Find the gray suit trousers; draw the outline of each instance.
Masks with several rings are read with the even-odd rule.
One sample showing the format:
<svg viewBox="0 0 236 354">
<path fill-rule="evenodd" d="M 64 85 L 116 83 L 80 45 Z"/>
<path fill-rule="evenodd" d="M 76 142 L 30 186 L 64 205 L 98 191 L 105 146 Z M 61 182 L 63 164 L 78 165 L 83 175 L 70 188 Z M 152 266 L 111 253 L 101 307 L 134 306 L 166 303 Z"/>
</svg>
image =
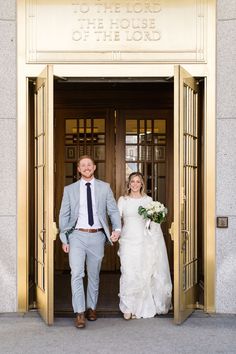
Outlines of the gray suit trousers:
<svg viewBox="0 0 236 354">
<path fill-rule="evenodd" d="M 104 254 L 104 245 L 106 237 L 103 232 L 90 233 L 74 230 L 69 237 L 69 243 L 70 247 L 69 254 L 69 262 L 71 270 L 72 307 L 75 313 L 79 313 L 84 312 L 88 308 L 96 309 L 99 289 L 99 275 L 102 261 Z M 86 265 L 88 279 L 87 292 L 87 302 L 85 298 L 83 280 L 85 273 L 85 263 Z"/>
</svg>

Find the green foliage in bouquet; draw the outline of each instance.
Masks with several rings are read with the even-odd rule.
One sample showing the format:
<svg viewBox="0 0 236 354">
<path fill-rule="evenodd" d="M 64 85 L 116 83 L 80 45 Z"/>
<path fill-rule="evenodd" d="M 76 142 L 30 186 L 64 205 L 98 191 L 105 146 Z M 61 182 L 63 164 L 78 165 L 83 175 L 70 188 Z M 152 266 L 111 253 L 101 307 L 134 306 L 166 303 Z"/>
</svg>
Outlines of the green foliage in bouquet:
<svg viewBox="0 0 236 354">
<path fill-rule="evenodd" d="M 149 203 L 146 207 L 140 206 L 139 205 L 138 211 L 139 215 L 142 215 L 144 219 L 149 219 L 154 222 L 159 224 L 165 221 L 166 216 L 168 211 L 167 212 L 167 208 L 161 203 L 152 201 L 154 202 Z"/>
</svg>

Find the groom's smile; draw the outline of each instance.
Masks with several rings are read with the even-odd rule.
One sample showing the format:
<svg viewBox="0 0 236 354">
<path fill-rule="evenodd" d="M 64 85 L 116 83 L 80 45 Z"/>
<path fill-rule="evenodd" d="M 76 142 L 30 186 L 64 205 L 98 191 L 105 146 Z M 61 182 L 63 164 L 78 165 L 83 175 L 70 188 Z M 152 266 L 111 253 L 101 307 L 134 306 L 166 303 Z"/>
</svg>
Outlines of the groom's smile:
<svg viewBox="0 0 236 354">
<path fill-rule="evenodd" d="M 92 179 L 94 175 L 94 171 L 96 170 L 96 166 L 93 161 L 88 158 L 84 158 L 79 162 L 78 167 L 78 171 L 85 180 L 90 180 Z"/>
</svg>

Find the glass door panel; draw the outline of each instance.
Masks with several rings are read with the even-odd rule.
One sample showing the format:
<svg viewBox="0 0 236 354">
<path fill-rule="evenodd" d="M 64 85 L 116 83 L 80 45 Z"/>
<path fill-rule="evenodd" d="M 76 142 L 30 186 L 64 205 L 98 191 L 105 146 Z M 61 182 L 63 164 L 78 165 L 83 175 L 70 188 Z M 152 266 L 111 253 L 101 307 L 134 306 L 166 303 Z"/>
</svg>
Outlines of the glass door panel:
<svg viewBox="0 0 236 354">
<path fill-rule="evenodd" d="M 65 134 L 64 138 L 65 152 L 64 162 L 65 176 L 65 185 L 75 182 L 78 178 L 77 169 L 77 161 L 79 156 L 85 155 L 89 155 L 93 157 L 97 166 L 96 173 L 96 177 L 103 180 L 106 179 L 105 163 L 106 159 L 106 112 L 98 118 L 95 112 L 88 112 L 86 113 L 77 111 L 79 112 L 75 120 L 75 118 L 66 117 L 64 121 L 65 123 Z"/>
<path fill-rule="evenodd" d="M 166 176 L 163 168 L 163 164 L 166 158 L 165 154 L 166 144 L 166 120 L 158 114 L 158 112 L 146 110 L 144 111 L 138 111 L 124 110 L 120 116 L 125 120 L 125 162 L 126 166 L 125 171 L 125 180 L 127 180 L 129 174 L 135 171 L 139 171 L 143 173 L 145 177 L 147 194 L 152 196 L 154 200 L 159 200 L 164 203 L 166 202 L 165 193 L 165 180 Z M 159 167 L 162 171 L 162 175 L 158 174 Z"/>
</svg>

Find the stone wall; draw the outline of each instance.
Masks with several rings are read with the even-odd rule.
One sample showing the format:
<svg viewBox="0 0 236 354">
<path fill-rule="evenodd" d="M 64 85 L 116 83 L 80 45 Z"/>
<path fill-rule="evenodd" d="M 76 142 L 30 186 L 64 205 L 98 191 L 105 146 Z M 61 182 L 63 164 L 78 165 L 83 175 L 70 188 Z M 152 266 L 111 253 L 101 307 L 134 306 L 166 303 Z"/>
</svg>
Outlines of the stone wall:
<svg viewBox="0 0 236 354">
<path fill-rule="evenodd" d="M 216 234 L 216 312 L 236 313 L 236 213 L 236 0 L 218 0 L 217 5 L 217 88 L 217 167 L 216 171 L 217 181 L 217 203 L 216 214 L 219 216 L 229 216 L 229 225 L 228 229 L 217 229 Z"/>
<path fill-rule="evenodd" d="M 17 308 L 17 290 L 16 292 L 17 280 L 16 272 L 17 256 L 16 247 L 17 243 L 16 220 L 16 0 L 5 0 L 0 2 L 0 99 L 0 251 L 0 312 L 14 312 Z"/>
</svg>

